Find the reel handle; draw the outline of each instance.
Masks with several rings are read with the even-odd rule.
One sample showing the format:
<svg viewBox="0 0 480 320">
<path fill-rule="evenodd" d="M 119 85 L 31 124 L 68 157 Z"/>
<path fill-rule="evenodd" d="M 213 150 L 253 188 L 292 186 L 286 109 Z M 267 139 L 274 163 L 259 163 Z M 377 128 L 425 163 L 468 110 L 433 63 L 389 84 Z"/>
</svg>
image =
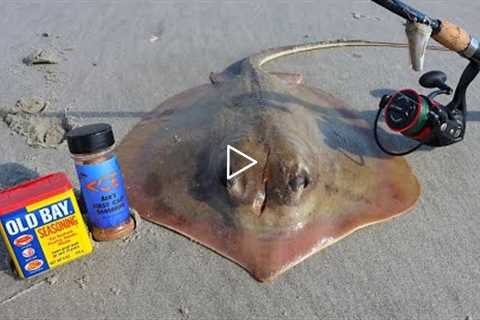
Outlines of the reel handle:
<svg viewBox="0 0 480 320">
<path fill-rule="evenodd" d="M 420 79 L 419 80 L 420 85 L 425 88 L 436 88 L 440 89 L 443 93 L 450 94 L 453 90 L 446 84 L 447 80 L 447 76 L 444 72 L 440 71 L 431 71 L 422 75 Z"/>
</svg>

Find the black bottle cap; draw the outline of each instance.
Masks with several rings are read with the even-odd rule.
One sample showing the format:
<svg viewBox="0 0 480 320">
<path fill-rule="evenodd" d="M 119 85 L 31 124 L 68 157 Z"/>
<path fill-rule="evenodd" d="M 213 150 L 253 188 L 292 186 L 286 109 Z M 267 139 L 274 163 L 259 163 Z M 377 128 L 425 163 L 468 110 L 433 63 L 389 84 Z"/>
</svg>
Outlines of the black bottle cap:
<svg viewBox="0 0 480 320">
<path fill-rule="evenodd" d="M 102 123 L 89 125 L 76 128 L 70 131 L 66 134 L 69 149 L 72 154 L 85 154 L 99 152 L 115 144 L 112 127 L 108 124 Z"/>
</svg>

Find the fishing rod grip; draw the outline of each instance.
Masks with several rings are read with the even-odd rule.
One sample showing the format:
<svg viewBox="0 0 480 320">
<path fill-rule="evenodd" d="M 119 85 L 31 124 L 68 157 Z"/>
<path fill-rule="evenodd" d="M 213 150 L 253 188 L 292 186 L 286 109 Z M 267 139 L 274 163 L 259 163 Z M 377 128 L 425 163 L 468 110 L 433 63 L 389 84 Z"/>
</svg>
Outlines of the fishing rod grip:
<svg viewBox="0 0 480 320">
<path fill-rule="evenodd" d="M 469 33 L 468 33 L 460 27 L 450 22 L 446 21 L 442 21 L 440 26 L 440 30 L 432 36 L 435 40 L 447 48 L 458 53 L 462 53 L 469 48 L 472 38 Z"/>
</svg>

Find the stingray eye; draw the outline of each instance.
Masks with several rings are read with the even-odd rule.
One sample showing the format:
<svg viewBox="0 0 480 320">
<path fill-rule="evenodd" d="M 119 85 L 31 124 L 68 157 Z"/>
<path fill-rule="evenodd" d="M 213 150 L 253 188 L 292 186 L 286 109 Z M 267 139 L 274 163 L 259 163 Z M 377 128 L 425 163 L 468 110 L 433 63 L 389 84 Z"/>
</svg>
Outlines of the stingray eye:
<svg viewBox="0 0 480 320">
<path fill-rule="evenodd" d="M 308 186 L 310 182 L 310 179 L 306 171 L 295 176 L 291 179 L 290 180 L 288 184 L 289 184 L 290 189 L 296 192 L 300 191 L 304 189 Z"/>
<path fill-rule="evenodd" d="M 220 172 L 222 173 L 219 173 L 219 179 L 221 184 L 228 189 L 231 189 L 235 187 L 235 185 L 237 185 L 239 181 L 239 177 L 234 177 L 230 179 L 227 179 L 225 172 L 226 168 L 225 169 Z"/>
<path fill-rule="evenodd" d="M 218 173 L 217 178 L 218 176 L 218 182 L 225 187 L 227 187 L 227 183 L 228 181 L 225 172 L 226 168 L 224 168 L 218 171 Z"/>
<path fill-rule="evenodd" d="M 234 187 L 238 182 L 238 177 L 234 177 L 228 180 L 225 177 L 225 186 L 230 189 Z"/>
</svg>

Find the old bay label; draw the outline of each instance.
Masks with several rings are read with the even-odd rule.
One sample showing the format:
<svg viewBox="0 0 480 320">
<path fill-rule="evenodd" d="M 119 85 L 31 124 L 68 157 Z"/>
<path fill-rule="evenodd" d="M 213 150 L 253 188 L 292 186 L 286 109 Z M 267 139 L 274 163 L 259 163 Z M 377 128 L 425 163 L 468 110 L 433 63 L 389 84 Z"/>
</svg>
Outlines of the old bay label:
<svg viewBox="0 0 480 320">
<path fill-rule="evenodd" d="M 14 261 L 15 265 L 20 276 L 27 278 L 46 270 L 50 269 L 71 261 L 92 251 L 92 247 L 86 226 L 80 212 L 72 190 L 68 191 L 40 201 L 0 216 L 0 230 Z"/>
</svg>

